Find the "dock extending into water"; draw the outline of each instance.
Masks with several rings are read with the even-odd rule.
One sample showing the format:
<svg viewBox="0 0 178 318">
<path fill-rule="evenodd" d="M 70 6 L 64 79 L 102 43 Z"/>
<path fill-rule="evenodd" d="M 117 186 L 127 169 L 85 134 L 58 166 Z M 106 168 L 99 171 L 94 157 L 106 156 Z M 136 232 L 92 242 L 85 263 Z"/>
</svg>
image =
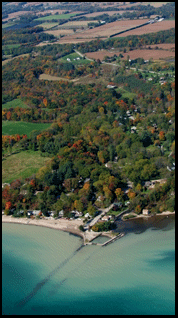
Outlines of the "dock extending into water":
<svg viewBox="0 0 178 318">
<path fill-rule="evenodd" d="M 94 239 L 88 242 L 85 242 L 84 245 L 94 245 L 105 246 L 124 236 L 124 233 L 119 233 L 118 235 L 112 238 L 111 238 L 107 241 L 103 243 L 99 243 L 93 242 Z M 101 232 L 101 234 L 97 236 L 97 237 L 103 234 Z"/>
<path fill-rule="evenodd" d="M 121 233 L 119 234 L 113 238 L 112 238 L 104 243 L 100 245 L 105 246 L 111 243 L 120 238 L 124 236 L 124 233 Z"/>
</svg>

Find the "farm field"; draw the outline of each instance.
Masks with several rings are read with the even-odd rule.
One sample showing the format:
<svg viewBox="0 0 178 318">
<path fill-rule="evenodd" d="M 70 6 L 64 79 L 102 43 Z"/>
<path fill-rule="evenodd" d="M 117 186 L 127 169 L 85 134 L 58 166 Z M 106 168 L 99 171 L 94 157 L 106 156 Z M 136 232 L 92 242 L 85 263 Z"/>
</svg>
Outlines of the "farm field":
<svg viewBox="0 0 178 318">
<path fill-rule="evenodd" d="M 43 80 L 56 81 L 72 81 L 66 78 L 55 76 L 43 73 L 44 74 L 40 74 L 39 79 L 39 80 Z"/>
<path fill-rule="evenodd" d="M 71 29 L 57 29 L 59 30 L 54 30 L 44 31 L 44 33 L 51 34 L 55 36 L 55 37 L 59 37 L 59 39 L 61 35 L 64 35 L 73 34 L 73 30 Z"/>
<path fill-rule="evenodd" d="M 22 15 L 29 14 L 29 11 L 19 11 L 17 12 L 9 13 L 7 18 L 2 19 L 2 21 L 8 21 L 8 20 L 16 18 Z"/>
<path fill-rule="evenodd" d="M 105 24 L 101 26 L 88 30 L 81 32 L 79 36 L 79 34 L 75 34 L 71 36 L 67 39 L 68 41 L 73 40 L 79 37 L 79 38 L 83 38 L 84 42 L 87 38 L 91 38 L 90 39 L 99 37 L 106 38 L 113 34 L 117 32 L 120 32 L 136 26 L 146 22 L 149 20 L 147 19 L 140 19 L 138 20 L 134 20 L 116 21 L 111 23 Z"/>
<path fill-rule="evenodd" d="M 18 179 L 22 179 L 30 177 L 32 174 L 36 173 L 39 169 L 40 168 L 44 166 L 45 164 L 49 159 L 48 157 L 42 157 L 38 151 L 34 152 L 35 151 L 26 150 L 28 151 L 23 151 L 19 153 L 13 154 L 12 155 L 5 158 L 2 162 L 2 182 L 5 183 L 10 183 L 14 180 Z"/>
<path fill-rule="evenodd" d="M 73 37 L 72 35 L 69 35 L 65 37 L 61 38 L 59 42 L 55 42 L 58 44 L 74 43 L 74 44 L 76 43 L 89 42 L 93 40 L 93 38 L 92 37 L 86 38 L 79 38 L 79 33 L 77 33 L 77 37 Z M 82 33 L 83 32 L 80 32 L 80 36 Z M 102 39 L 104 39 L 103 37 Z M 105 38 L 106 40 L 106 37 Z"/>
<path fill-rule="evenodd" d="M 34 20 L 37 21 L 41 21 L 50 20 L 59 19 L 57 20 L 64 19 L 69 19 L 71 17 L 76 15 L 76 13 L 71 13 L 69 14 L 65 14 L 51 15 L 43 17 L 41 17 Z"/>
<path fill-rule="evenodd" d="M 163 20 L 163 21 L 151 24 L 145 25 L 147 26 L 140 27 L 140 28 L 128 31 L 119 35 L 113 36 L 116 37 L 120 37 L 134 35 L 140 35 L 150 33 L 161 31 L 167 30 L 173 28 L 175 28 L 175 20 Z"/>
<path fill-rule="evenodd" d="M 85 56 L 92 59 L 100 59 L 101 61 L 103 60 L 105 56 L 107 56 L 111 57 L 115 55 L 119 56 L 120 54 L 120 52 L 112 52 L 102 49 L 102 50 L 95 52 L 89 52 L 85 53 Z"/>
<path fill-rule="evenodd" d="M 78 21 L 70 21 L 66 23 L 65 23 L 60 27 L 69 27 L 73 26 L 71 27 L 80 26 L 87 26 L 89 22 L 90 23 L 95 23 L 99 22 L 96 20 L 92 20 L 84 21 L 80 20 Z"/>
<path fill-rule="evenodd" d="M 80 80 L 83 85 L 83 81 L 86 77 L 88 81 L 88 76 L 90 75 L 87 75 L 83 77 L 73 79 L 69 79 L 62 77 L 55 76 L 43 73 L 44 74 L 40 74 L 39 79 L 42 80 L 57 81 L 65 81 L 72 82 L 76 83 L 74 82 L 80 83 Z"/>
<path fill-rule="evenodd" d="M 18 107 L 24 108 L 28 108 L 28 106 L 20 99 L 15 99 L 13 100 L 8 102 L 4 104 L 2 104 L 2 109 L 6 109 Z"/>
<path fill-rule="evenodd" d="M 157 50 L 151 49 L 153 50 L 145 49 L 141 49 L 130 51 L 126 53 L 121 54 L 125 57 L 123 58 L 126 59 L 129 54 L 130 59 L 143 58 L 146 60 L 150 60 L 148 59 L 153 58 L 153 60 L 165 59 L 169 57 L 175 57 L 175 52 L 173 52 L 165 50 Z"/>
<path fill-rule="evenodd" d="M 21 46 L 21 44 L 10 44 L 6 45 L 4 45 L 3 44 L 2 49 L 8 48 L 6 49 L 13 48 L 17 48 Z"/>
<path fill-rule="evenodd" d="M 157 47 L 161 49 L 168 50 L 175 50 L 175 43 L 159 43 L 161 44 L 156 44 L 150 45 L 145 47 L 145 49 L 149 47 L 153 48 L 154 49 Z"/>
<path fill-rule="evenodd" d="M 148 60 L 152 57 L 154 61 L 155 60 L 163 59 L 171 57 L 175 57 L 175 52 L 174 52 L 167 50 L 161 49 L 163 50 L 145 49 L 136 49 L 138 50 L 134 50 L 124 53 L 122 51 L 123 59 L 126 59 L 129 54 L 130 59 L 143 58 L 146 60 Z M 111 57 L 115 55 L 119 56 L 120 54 L 120 52 L 110 52 L 106 50 L 101 50 L 101 51 L 85 53 L 86 57 L 93 59 L 100 59 L 101 61 L 103 60 L 105 56 L 107 56 Z"/>
<path fill-rule="evenodd" d="M 128 2 L 125 2 L 125 3 L 118 6 L 120 8 L 126 9 L 127 8 L 134 6 L 141 5 L 139 4 L 144 5 L 150 5 L 156 8 L 157 7 L 161 7 L 161 6 L 166 4 L 167 3 L 169 2 L 143 2 L 145 3 L 141 2 L 132 3 Z"/>
<path fill-rule="evenodd" d="M 13 22 L 8 22 L 4 24 L 2 24 L 2 29 L 4 29 L 15 25 L 17 23 Z"/>
<path fill-rule="evenodd" d="M 108 11 L 96 12 L 85 14 L 84 16 L 88 18 L 89 17 L 95 17 L 100 15 L 107 14 L 110 16 L 114 15 L 115 14 L 121 14 L 125 12 L 127 12 L 123 10 L 121 11 Z M 131 12 L 130 10 L 129 12 Z"/>
<path fill-rule="evenodd" d="M 2 61 L 2 66 L 9 62 L 10 61 L 16 58 L 19 58 L 25 56 L 29 56 L 29 53 L 24 53 L 26 54 L 22 54 L 11 58 L 5 59 L 7 60 Z"/>
<path fill-rule="evenodd" d="M 47 22 L 45 23 L 43 23 L 38 25 L 39 27 L 43 27 L 45 29 L 49 29 L 58 25 L 58 23 L 54 22 L 49 23 Z"/>
<path fill-rule="evenodd" d="M 56 9 L 54 10 L 50 10 L 40 11 L 36 13 L 36 15 L 40 15 L 53 14 L 63 14 L 63 12 L 67 11 L 65 10 Z"/>
<path fill-rule="evenodd" d="M 9 135 L 18 134 L 22 135 L 25 134 L 28 136 L 29 136 L 31 131 L 36 130 L 42 130 L 46 129 L 52 125 L 49 123 L 36 123 L 17 121 L 2 121 L 2 134 L 5 135 Z"/>
<path fill-rule="evenodd" d="M 148 5 L 150 5 L 156 8 L 158 7 L 162 7 L 161 6 L 166 4 L 169 2 L 146 2 L 143 4 Z"/>
</svg>

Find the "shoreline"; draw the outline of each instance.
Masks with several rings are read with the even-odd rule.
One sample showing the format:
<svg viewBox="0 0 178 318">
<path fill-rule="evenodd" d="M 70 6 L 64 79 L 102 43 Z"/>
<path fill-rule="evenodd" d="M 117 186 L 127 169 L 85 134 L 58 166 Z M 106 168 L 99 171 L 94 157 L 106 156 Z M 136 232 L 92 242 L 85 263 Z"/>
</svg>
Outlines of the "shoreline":
<svg viewBox="0 0 178 318">
<path fill-rule="evenodd" d="M 7 215 L 2 215 L 2 223 L 11 223 L 16 224 L 31 225 L 45 227 L 56 230 L 60 230 L 64 232 L 68 232 L 70 234 L 78 237 L 83 239 L 83 244 L 85 245 L 89 243 L 97 237 L 101 235 L 102 236 L 106 236 L 110 239 L 109 240 L 113 238 L 113 234 L 112 236 L 111 233 L 106 232 L 82 232 L 79 228 L 80 225 L 83 225 L 83 221 L 78 219 L 68 220 L 62 218 L 57 220 L 53 219 L 41 219 L 19 218 L 15 218 L 11 216 Z M 123 222 L 139 219 L 149 219 L 154 216 L 160 215 L 161 216 L 175 215 L 175 212 L 165 211 L 163 212 L 158 214 L 142 215 L 144 214 L 136 215 L 131 218 L 127 219 L 123 219 L 123 217 L 121 218 Z"/>
<path fill-rule="evenodd" d="M 30 225 L 46 227 L 52 229 L 57 230 L 61 230 L 80 237 L 80 238 L 84 239 L 84 235 L 83 234 L 79 229 L 78 227 L 83 224 L 84 223 L 80 220 L 73 220 L 71 221 L 63 219 L 57 220 L 49 219 L 51 220 L 42 219 L 36 220 L 38 219 L 19 218 L 14 218 L 10 216 L 2 215 L 2 223 L 10 223 L 17 224 Z"/>
<path fill-rule="evenodd" d="M 140 218 L 150 218 L 154 216 L 162 216 L 175 215 L 175 211 L 173 212 L 168 211 L 164 211 L 161 213 L 151 214 L 145 215 L 141 214 L 137 215 L 136 213 L 132 213 L 135 216 L 128 218 L 130 219 L 124 219 L 124 216 L 128 216 L 130 213 L 126 214 L 125 214 L 121 217 L 122 221 L 126 221 Z"/>
</svg>

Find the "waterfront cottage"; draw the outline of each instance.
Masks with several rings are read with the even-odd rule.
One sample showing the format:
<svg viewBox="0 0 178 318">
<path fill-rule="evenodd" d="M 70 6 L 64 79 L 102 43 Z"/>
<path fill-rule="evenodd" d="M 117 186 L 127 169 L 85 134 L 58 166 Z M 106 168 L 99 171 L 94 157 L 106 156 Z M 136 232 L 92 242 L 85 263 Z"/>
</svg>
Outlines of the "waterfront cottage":
<svg viewBox="0 0 178 318">
<path fill-rule="evenodd" d="M 109 221 L 111 219 L 111 215 L 106 215 L 102 217 L 101 221 Z"/>
<path fill-rule="evenodd" d="M 150 213 L 151 212 L 147 209 L 143 209 L 142 212 L 143 215 L 149 215 Z"/>
<path fill-rule="evenodd" d="M 42 211 L 38 210 L 34 210 L 33 209 L 32 214 L 36 216 L 40 214 L 39 213 Z"/>
<path fill-rule="evenodd" d="M 64 211 L 62 210 L 60 211 L 59 211 L 58 215 L 59 217 L 63 217 L 64 213 Z"/>
<path fill-rule="evenodd" d="M 49 216 L 53 217 L 56 212 L 54 211 L 48 211 L 49 215 Z"/>
<path fill-rule="evenodd" d="M 88 212 L 85 214 L 85 218 L 91 217 L 89 213 Z"/>
<path fill-rule="evenodd" d="M 83 213 L 79 211 L 75 211 L 75 217 L 78 217 L 83 216 Z"/>
</svg>

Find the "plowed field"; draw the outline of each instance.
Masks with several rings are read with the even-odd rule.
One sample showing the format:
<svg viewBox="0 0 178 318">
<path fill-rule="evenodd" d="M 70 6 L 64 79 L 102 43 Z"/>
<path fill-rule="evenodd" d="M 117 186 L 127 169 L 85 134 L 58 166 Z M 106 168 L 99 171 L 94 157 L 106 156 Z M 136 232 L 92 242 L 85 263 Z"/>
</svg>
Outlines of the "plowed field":
<svg viewBox="0 0 178 318">
<path fill-rule="evenodd" d="M 141 27 L 137 29 L 131 30 L 116 36 L 114 37 L 123 37 L 133 35 L 140 35 L 150 33 L 166 30 L 173 28 L 175 28 L 175 20 L 163 20 L 163 21 L 151 24 L 149 24 L 145 26 Z"/>
<path fill-rule="evenodd" d="M 122 53 L 123 57 L 124 55 L 123 59 L 126 59 L 129 54 L 130 59 L 142 58 L 146 60 L 148 60 L 151 58 L 153 58 L 153 60 L 164 59 L 170 57 L 175 57 L 175 52 L 173 52 L 166 50 L 158 50 L 150 49 L 152 50 L 146 49 L 138 49 L 140 50 L 136 50 L 130 51 L 126 53 Z M 101 51 L 95 52 L 89 52 L 84 54 L 89 58 L 98 59 L 103 60 L 105 56 L 109 56 L 110 57 L 114 55 L 114 54 L 118 56 L 119 56 L 120 52 L 109 52 L 105 50 Z"/>
</svg>

